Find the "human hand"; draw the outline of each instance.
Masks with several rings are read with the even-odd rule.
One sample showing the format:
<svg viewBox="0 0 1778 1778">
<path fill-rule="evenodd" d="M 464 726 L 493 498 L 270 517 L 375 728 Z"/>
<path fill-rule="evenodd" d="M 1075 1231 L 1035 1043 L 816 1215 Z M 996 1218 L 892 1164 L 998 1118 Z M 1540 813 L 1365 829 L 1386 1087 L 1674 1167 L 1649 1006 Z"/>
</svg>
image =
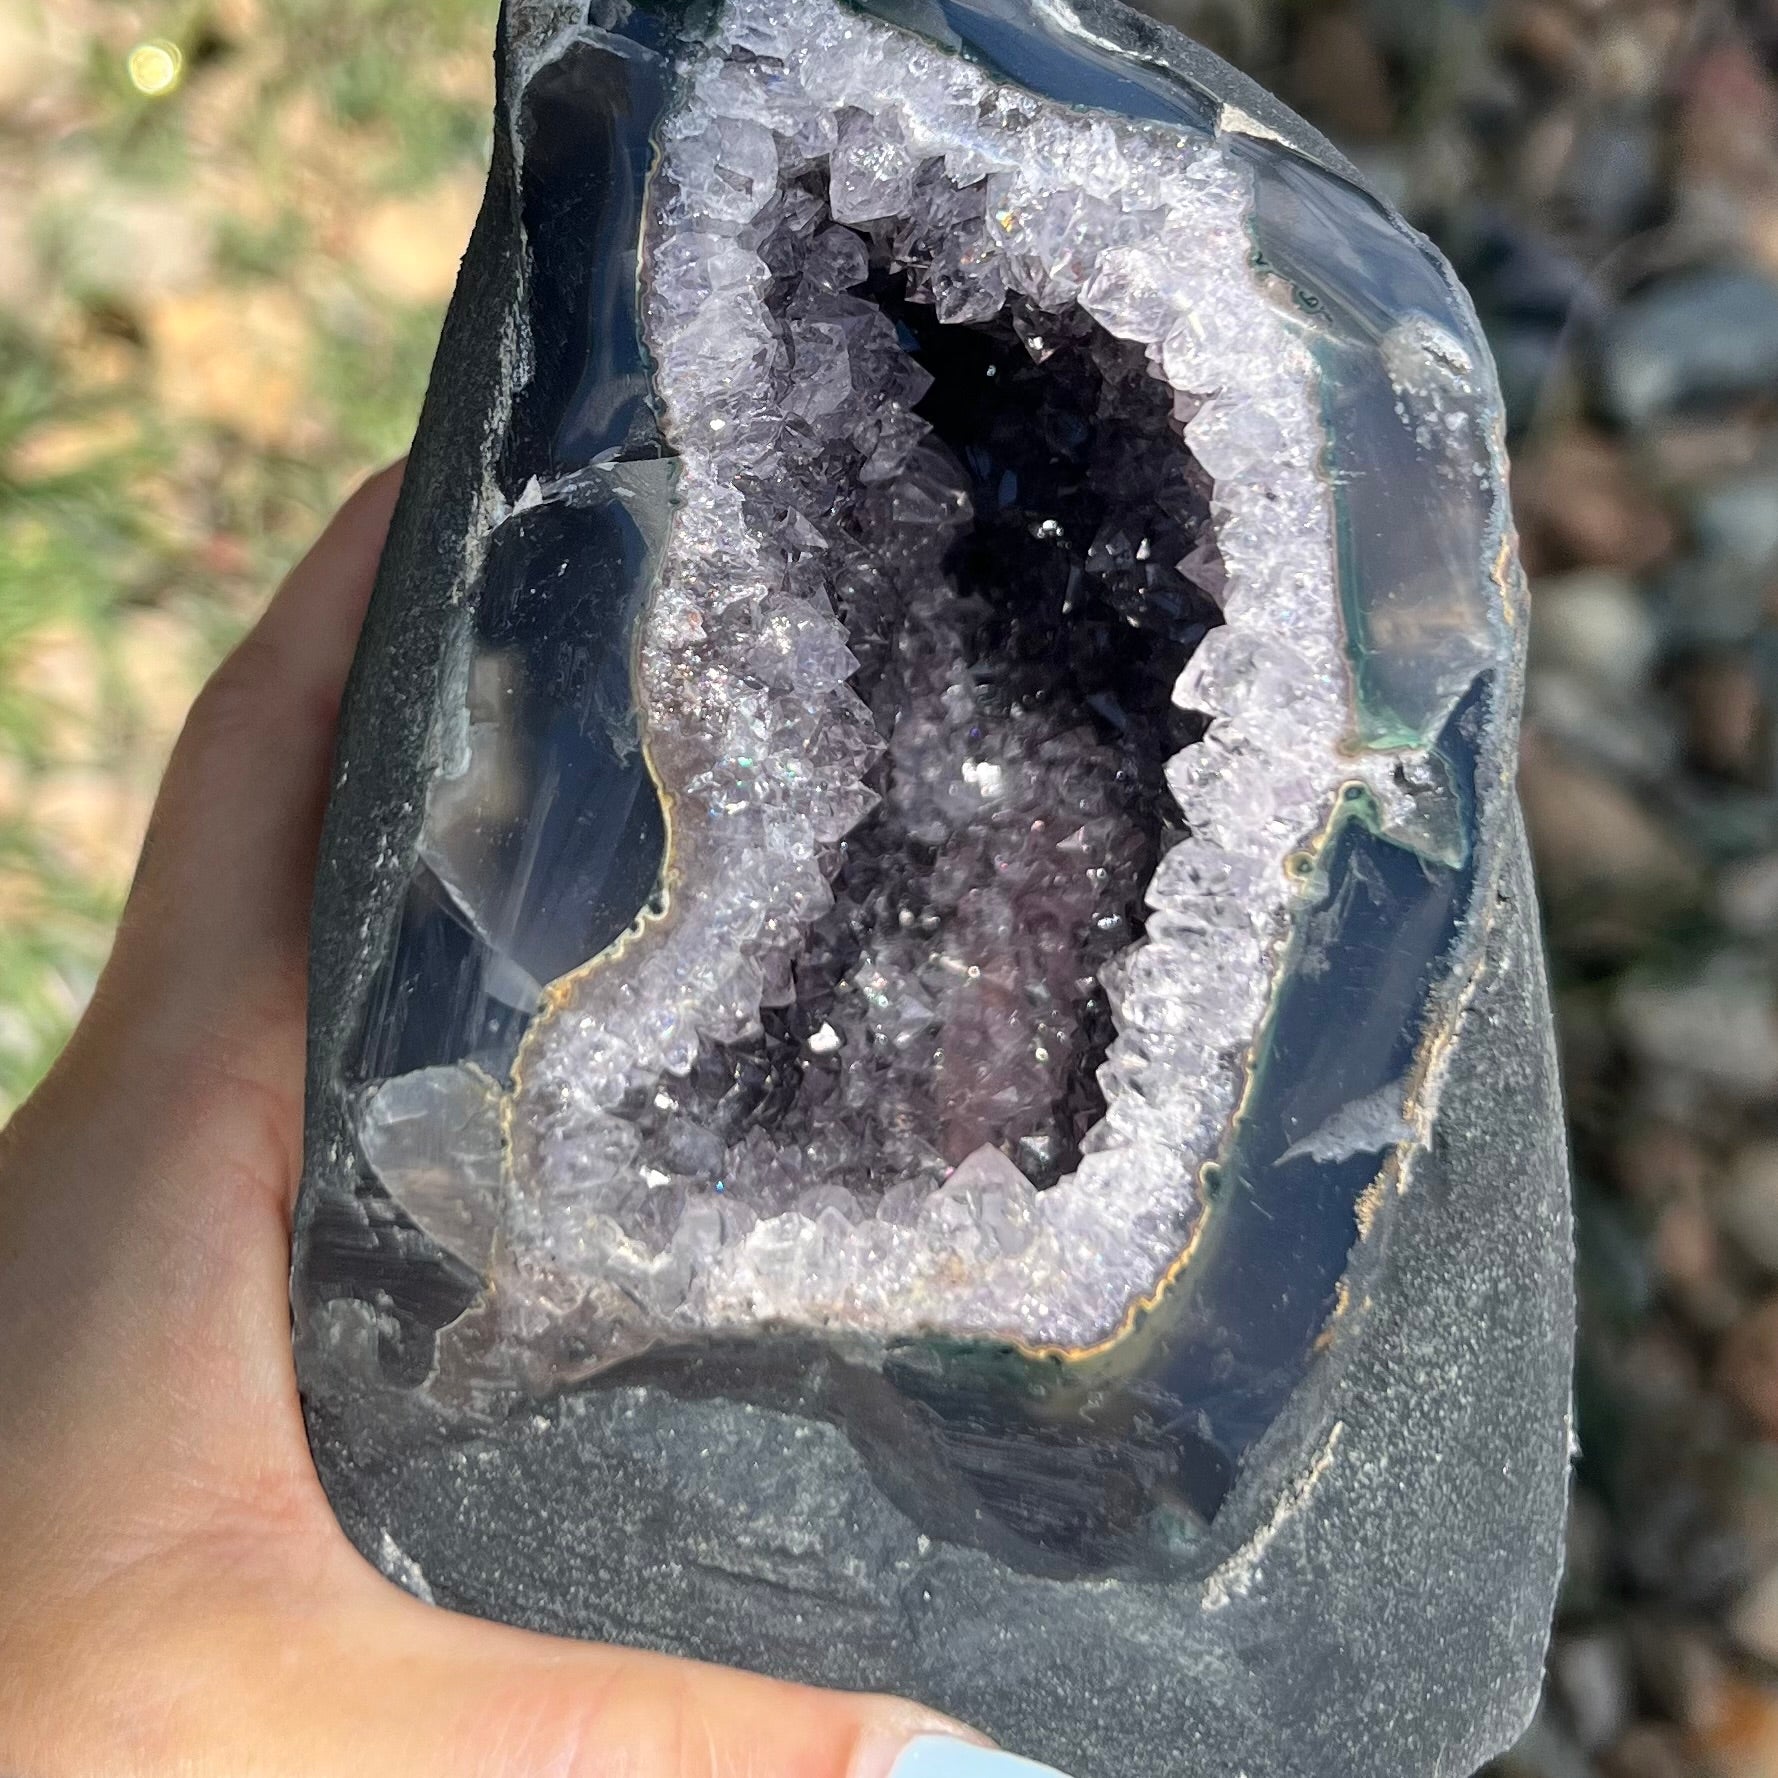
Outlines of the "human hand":
<svg viewBox="0 0 1778 1778">
<path fill-rule="evenodd" d="M 389 470 L 356 493 L 197 701 L 166 776 L 112 957 L 66 1054 L 0 1138 L 0 1772 L 10 1778 L 179 1773 L 180 1778 L 440 1774 L 479 1778 L 720 1778 L 886 1778 L 985 1778 L 1023 1763 L 972 1746 L 967 1731 L 897 1699 L 823 1692 L 650 1654 L 552 1639 L 451 1614 L 415 1601 L 365 1563 L 338 1528 L 308 1456 L 287 1324 L 289 1221 L 300 1165 L 308 902 L 338 703 L 399 481 Z"/>
</svg>

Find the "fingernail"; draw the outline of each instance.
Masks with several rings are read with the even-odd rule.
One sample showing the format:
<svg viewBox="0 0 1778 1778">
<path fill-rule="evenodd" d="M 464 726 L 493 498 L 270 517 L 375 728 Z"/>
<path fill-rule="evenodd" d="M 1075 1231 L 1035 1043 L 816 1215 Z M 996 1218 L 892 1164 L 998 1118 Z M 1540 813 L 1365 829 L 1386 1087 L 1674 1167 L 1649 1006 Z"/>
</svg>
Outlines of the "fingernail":
<svg viewBox="0 0 1778 1778">
<path fill-rule="evenodd" d="M 906 1744 L 890 1768 L 889 1778 L 1066 1778 L 1057 1769 L 994 1748 L 942 1734 L 923 1734 Z"/>
</svg>

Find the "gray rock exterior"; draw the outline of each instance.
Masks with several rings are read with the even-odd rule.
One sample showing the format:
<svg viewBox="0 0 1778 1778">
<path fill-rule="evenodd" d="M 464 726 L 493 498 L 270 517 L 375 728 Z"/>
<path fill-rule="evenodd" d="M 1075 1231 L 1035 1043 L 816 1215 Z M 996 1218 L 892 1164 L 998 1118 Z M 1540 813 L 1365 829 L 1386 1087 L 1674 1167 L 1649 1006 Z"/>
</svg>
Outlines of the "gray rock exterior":
<svg viewBox="0 0 1778 1778">
<path fill-rule="evenodd" d="M 644 1380 L 558 1394 L 494 1422 L 452 1421 L 416 1388 L 433 1366 L 435 1336 L 476 1299 L 478 1277 L 378 1194 L 356 1152 L 349 1061 L 412 867 L 451 659 L 499 496 L 496 468 L 530 364 L 516 153 L 516 99 L 578 6 L 510 3 L 501 27 L 501 99 L 488 197 L 462 272 L 349 694 L 315 907 L 307 1154 L 292 1268 L 298 1359 L 315 1460 L 343 1525 L 371 1561 L 447 1606 L 542 1629 L 627 1642 L 838 1686 L 888 1689 L 921 1698 L 1080 1778 L 1131 1773 L 1411 1776 L 1469 1770 L 1511 1740 L 1531 1714 L 1557 1578 L 1570 1445 L 1571 1242 L 1561 1117 L 1533 892 L 1509 775 L 1515 684 L 1498 684 L 1477 771 L 1482 967 L 1454 1029 L 1431 1139 L 1356 1251 L 1345 1283 L 1356 1306 L 1252 1449 L 1209 1527 L 1166 1578 L 1043 1576 L 921 1530 L 895 1502 L 846 1430 L 780 1391 L 769 1406 Z M 1356 178 L 1328 144 L 1215 57 L 1120 8 L 1081 11 L 1093 35 L 1163 68 L 1316 165 Z"/>
</svg>

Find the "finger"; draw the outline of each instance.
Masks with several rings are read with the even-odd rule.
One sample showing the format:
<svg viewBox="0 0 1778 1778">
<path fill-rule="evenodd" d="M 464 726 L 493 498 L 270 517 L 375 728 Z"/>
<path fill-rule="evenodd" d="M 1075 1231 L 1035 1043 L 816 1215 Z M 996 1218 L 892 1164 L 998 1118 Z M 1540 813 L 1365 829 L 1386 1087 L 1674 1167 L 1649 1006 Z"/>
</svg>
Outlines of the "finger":
<svg viewBox="0 0 1778 1778">
<path fill-rule="evenodd" d="M 202 691 L 170 762 L 118 939 L 89 1009 L 60 1063 L 8 1131 L 6 1182 L 28 1182 L 0 1204 L 15 1232 L 34 1229 L 35 1249 L 99 1294 L 109 1319 L 139 1298 L 148 1306 L 189 1277 L 192 1312 L 215 1296 L 205 1279 L 273 1276 L 282 1263 L 283 1218 L 299 1161 L 306 937 L 315 848 L 325 795 L 337 707 L 400 481 L 400 464 L 365 483 L 277 592 L 263 618 Z M 227 1230 L 234 1243 L 232 1266 L 221 1269 L 206 1256 L 204 1234 Z M 241 1214 L 256 1218 L 251 1245 L 234 1225 Z"/>
<path fill-rule="evenodd" d="M 314 1562 L 306 1589 L 274 1579 L 270 1605 L 250 1586 L 233 1607 L 213 1576 L 199 1582 L 197 1609 L 163 1592 L 134 1601 L 134 1617 L 157 1623 L 153 1644 L 133 1657 L 138 1680 L 111 1721 L 77 1713 L 93 1739 L 81 1750 L 95 1770 L 141 1744 L 142 1724 L 152 1720 L 165 1764 L 195 1774 L 255 1772 L 266 1778 L 340 1778 L 372 1773 L 391 1778 L 664 1778 L 888 1778 L 909 1748 L 934 1735 L 961 1760 L 981 1759 L 986 1740 L 922 1706 L 875 1694 L 826 1691 L 636 1650 L 575 1642 L 484 1623 L 418 1604 L 363 1567 L 342 1609 L 334 1563 L 351 1552 Z M 95 1665 L 104 1659 L 105 1639 L 86 1637 L 79 1660 Z M 997 1778 L 996 1767 L 962 1765 L 955 1778 Z M 928 1757 L 921 1778 L 951 1778 Z M 51 1685 L 79 1685 L 79 1673 Z"/>
<path fill-rule="evenodd" d="M 275 593 L 253 634 L 255 646 L 263 653 L 269 677 L 290 692 L 335 708 L 345 683 L 394 508 L 405 475 L 406 459 L 399 460 L 368 479 L 350 496 L 307 555 Z"/>
<path fill-rule="evenodd" d="M 303 1461 L 285 1323 L 288 1204 L 299 1163 L 307 908 L 336 708 L 400 477 L 396 470 L 367 483 L 289 578 L 254 632 L 208 686 L 181 740 L 157 805 L 153 837 L 116 947 L 88 1013 L 56 1069 L 0 1138 L 0 1523 L 48 1476 L 76 1476 L 105 1522 L 117 1524 L 127 1498 L 150 1497 L 167 1514 L 186 1492 L 204 1490 L 187 1447 L 235 1427 L 245 1477 Z"/>
<path fill-rule="evenodd" d="M 445 1770 L 467 1771 L 481 1778 L 791 1778 L 886 1778 L 900 1750 L 921 1733 L 968 1733 L 946 1719 L 903 1700 L 784 1684 L 741 1672 L 637 1651 L 540 1636 L 432 1610 L 391 1592 L 394 1603 L 371 1615 L 358 1630 L 399 1656 L 347 1665 L 361 1677 L 363 1719 L 344 1713 L 334 1723 L 320 1724 L 302 1769 L 326 1773 L 341 1769 L 371 1721 L 379 1743 L 368 1767 L 392 1778 L 421 1778 Z"/>
<path fill-rule="evenodd" d="M 308 915 L 315 859 L 340 700 L 401 479 L 400 464 L 367 481 L 350 499 L 275 595 L 262 618 L 201 692 L 169 765 L 99 1008 L 121 1004 L 189 1059 L 190 1047 L 213 1050 L 248 1079 L 295 1085 L 299 1079 Z"/>
</svg>

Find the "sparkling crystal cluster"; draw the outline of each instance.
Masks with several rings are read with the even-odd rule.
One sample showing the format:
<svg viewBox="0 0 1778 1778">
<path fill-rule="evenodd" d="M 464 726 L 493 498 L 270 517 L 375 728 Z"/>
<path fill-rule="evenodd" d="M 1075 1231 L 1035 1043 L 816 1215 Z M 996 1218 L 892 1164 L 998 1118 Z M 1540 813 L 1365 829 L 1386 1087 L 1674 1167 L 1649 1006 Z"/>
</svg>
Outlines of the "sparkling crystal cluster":
<svg viewBox="0 0 1778 1778">
<path fill-rule="evenodd" d="M 1052 105 L 838 5 L 737 2 L 726 8 L 668 125 L 647 244 L 655 391 L 679 464 L 679 512 L 641 641 L 640 683 L 649 760 L 670 812 L 671 858 L 664 902 L 620 945 L 561 986 L 519 1055 L 507 1230 L 538 1317 L 572 1314 L 612 1356 L 672 1333 L 786 1323 L 881 1335 L 928 1330 L 1076 1347 L 1108 1335 L 1180 1256 L 1199 1204 L 1198 1175 L 1233 1111 L 1298 889 L 1285 860 L 1316 837 L 1354 768 L 1339 746 L 1351 727 L 1315 363 L 1247 232 L 1250 174 L 1218 143 Z M 1209 721 L 1174 725 L 1151 782 L 1089 708 L 1020 695 L 973 647 L 954 557 L 983 500 L 923 417 L 930 385 L 905 315 L 926 307 L 941 329 L 1010 328 L 1034 365 L 1081 358 L 1100 380 L 1100 421 L 1121 436 L 1158 402 L 1174 436 L 1178 485 L 1202 507 L 1170 531 L 1139 483 L 1098 551 L 1168 549 L 1163 565 L 1216 611 L 1167 635 L 1131 620 L 1119 647 L 1178 670 L 1171 705 Z"/>
</svg>

